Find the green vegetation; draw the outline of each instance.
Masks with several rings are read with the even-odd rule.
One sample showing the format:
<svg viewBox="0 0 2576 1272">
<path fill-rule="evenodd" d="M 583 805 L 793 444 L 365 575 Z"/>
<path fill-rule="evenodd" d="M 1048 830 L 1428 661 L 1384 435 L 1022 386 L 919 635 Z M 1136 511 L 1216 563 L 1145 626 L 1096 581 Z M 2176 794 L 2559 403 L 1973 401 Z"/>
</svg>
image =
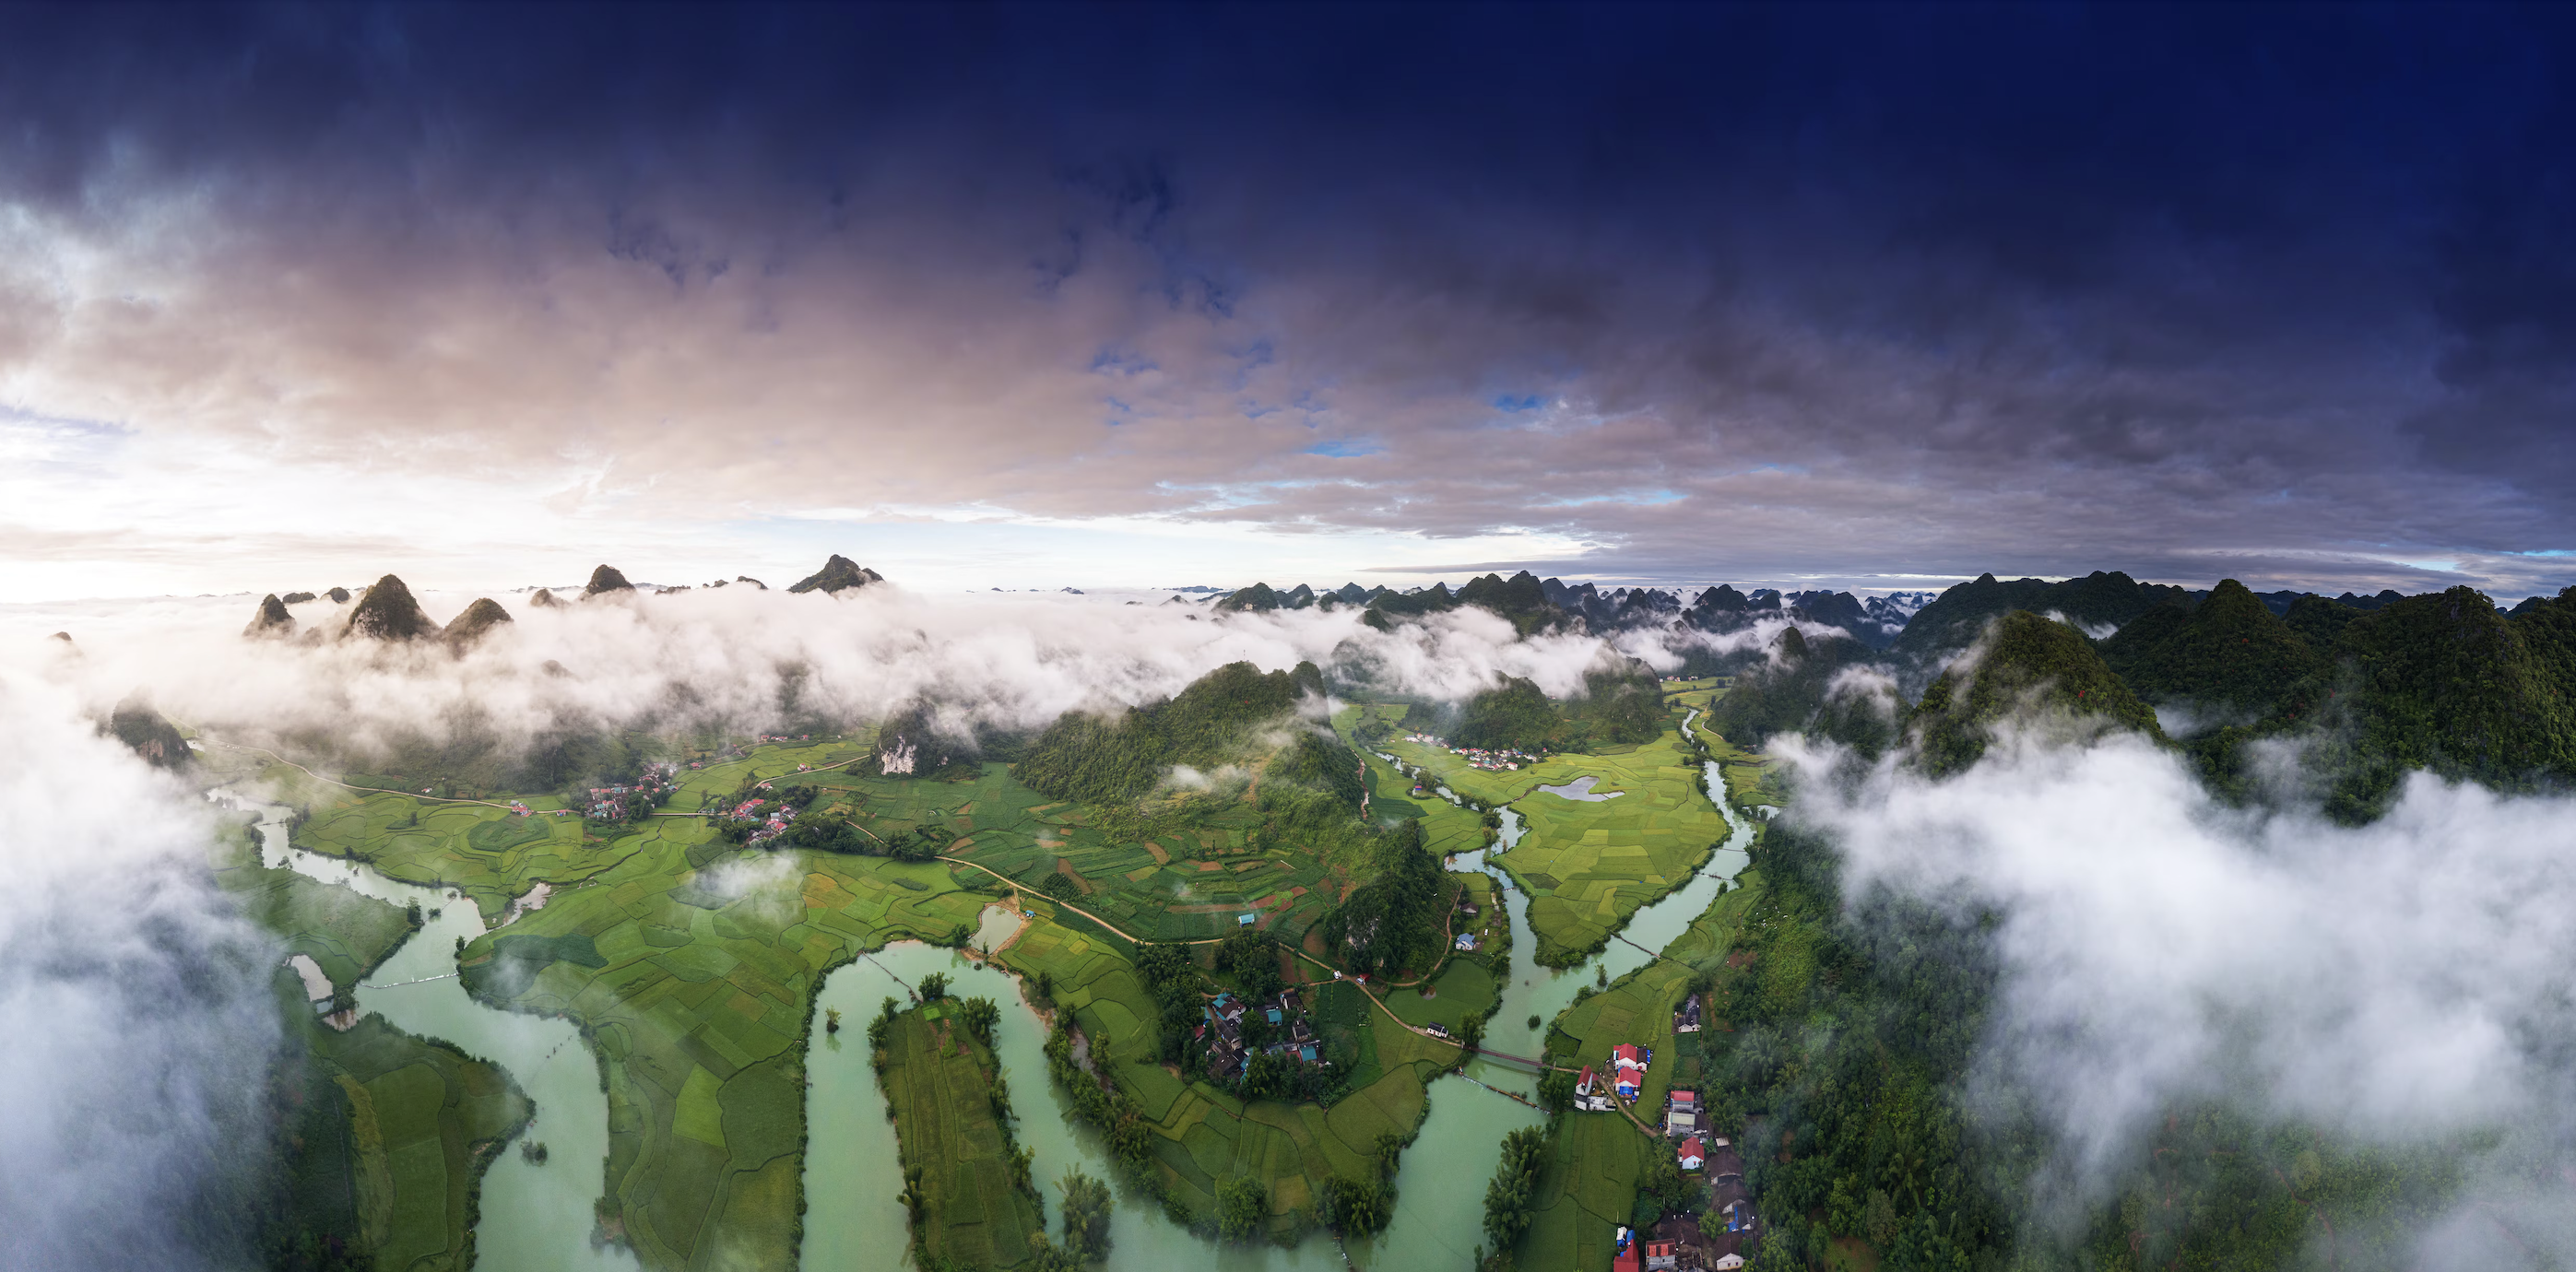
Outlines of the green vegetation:
<svg viewBox="0 0 2576 1272">
<path fill-rule="evenodd" d="M 1529 828 L 1518 847 L 1493 859 L 1531 895 L 1528 918 L 1539 945 L 1533 956 L 1543 966 L 1571 966 L 1601 947 L 1636 910 L 1685 883 L 1731 831 L 1703 791 L 1696 755 L 1670 730 L 1650 744 L 1587 755 L 1558 756 L 1512 777 L 1528 777 L 1528 785 L 1561 785 L 1584 775 L 1597 778 L 1592 794 L 1618 792 L 1618 798 L 1595 802 L 1571 800 L 1540 792 L 1515 803 Z"/>
<path fill-rule="evenodd" d="M 597 877 L 689 822 L 653 822 L 610 841 L 588 835 L 580 818 L 551 815 L 559 801 L 529 799 L 539 814 L 521 819 L 506 808 L 479 804 L 434 803 L 392 793 L 352 791 L 312 781 L 281 765 L 268 774 L 287 788 L 308 814 L 292 829 L 293 843 L 312 852 L 367 862 L 391 879 L 459 890 L 478 905 L 489 922 L 539 881 L 559 886 Z"/>
<path fill-rule="evenodd" d="M 1504 1138 L 1497 1170 L 1487 1189 L 1483 1231 L 1495 1250 L 1507 1250 L 1514 1246 L 1528 1228 L 1532 1214 L 1531 1202 L 1547 1141 L 1544 1129 L 1532 1126 L 1509 1132 Z"/>
<path fill-rule="evenodd" d="M 2462 586 L 2443 593 L 2404 598 L 2345 621 L 2329 652 L 2334 666 L 2281 694 L 2269 718 L 2250 728 L 2223 731 L 2196 748 L 2217 786 L 2234 791 L 2246 780 L 2242 744 L 2257 736 L 2298 731 L 2314 738 L 2308 760 L 2327 794 L 2327 811 L 2346 821 L 2375 818 L 2409 770 L 2423 769 L 2512 791 L 2576 779 L 2576 588 L 2524 609 L 2519 617 L 2506 619 L 2481 592 Z"/>
<path fill-rule="evenodd" d="M 1080 1264 L 1104 1261 L 1113 1249 L 1110 1228 L 1114 1200 L 1107 1185 L 1075 1169 L 1069 1169 L 1060 1181 L 1063 1234 L 1062 1248 L 1073 1263 Z"/>
<path fill-rule="evenodd" d="M 823 973 L 857 953 L 906 936 L 931 940 L 973 920 L 986 898 L 961 891 L 943 866 L 822 854 L 697 856 L 713 832 L 694 820 L 662 819 L 588 886 L 559 891 L 546 907 L 470 944 L 459 959 L 476 993 L 499 1004 L 572 1018 L 602 1058 L 611 1118 L 605 1194 L 616 1232 L 650 1268 L 691 1266 L 705 1251 L 723 1249 L 761 1263 L 792 1261 L 798 1235 L 803 1131 L 803 1055 L 814 987 Z M 508 952 L 548 940 L 553 962 Z"/>
<path fill-rule="evenodd" d="M 1770 658 L 1738 672 L 1729 689 L 1712 704 L 1704 725 L 1745 747 L 1757 749 L 1782 732 L 1807 731 L 1858 746 L 1874 754 L 1893 741 L 1894 714 L 1857 695 L 1836 699 L 1831 692 L 1839 675 L 1870 660 L 1871 652 L 1858 641 L 1841 639 L 1808 640 L 1794 627 L 1783 630 L 1773 643 Z"/>
<path fill-rule="evenodd" d="M 1586 696 L 1559 707 L 1527 679 L 1508 677 L 1497 687 L 1468 700 L 1448 737 L 1458 746 L 1487 750 L 1515 749 L 1531 753 L 1585 750 L 1604 745 L 1636 744 L 1651 740 L 1668 725 L 1657 678 L 1640 666 L 1619 670 L 1598 670 L 1586 673 Z"/>
<path fill-rule="evenodd" d="M 1890 649 L 1894 656 L 1918 661 L 1971 644 L 1989 620 L 2015 610 L 2037 614 L 2058 613 L 2084 626 L 2122 625 L 2165 602 L 2185 602 L 2189 594 L 2180 587 L 2139 583 L 2122 572 L 2096 572 L 2083 578 L 2052 583 L 2034 578 L 2001 583 L 1991 574 L 1951 587 L 1913 616 Z"/>
<path fill-rule="evenodd" d="M 405 1034 L 371 1013 L 341 1032 L 318 1016 L 298 975 L 282 967 L 276 974 L 276 1001 L 288 1040 L 271 1077 L 270 1173 L 279 1192 L 270 1205 L 264 1241 L 268 1266 L 302 1272 L 377 1266 L 463 1269 L 473 1261 L 473 1230 L 483 1172 L 533 1115 L 530 1105 L 504 1072 L 443 1042 Z M 254 923 L 277 936 L 278 955 L 310 955 L 343 997 L 419 927 L 416 913 L 283 869 L 262 868 L 247 826 L 235 825 L 220 839 L 213 863 L 217 881 Z"/>
<path fill-rule="evenodd" d="M 2266 715 L 2289 687 L 2322 671 L 2324 657 L 2238 581 L 2224 580 L 2194 607 L 2170 601 L 2127 624 L 2099 647 L 2104 662 L 2146 702 L 2182 702 L 2212 713 L 2252 719 Z"/>
<path fill-rule="evenodd" d="M 1429 968 L 1443 948 L 1443 916 L 1450 892 L 1437 858 L 1425 850 L 1419 820 L 1407 820 L 1378 843 L 1374 879 L 1356 890 L 1325 922 L 1322 933 L 1325 944 L 1350 970 L 1381 976 Z"/>
<path fill-rule="evenodd" d="M 1253 740 L 1245 734 L 1295 712 L 1301 697 L 1323 695 L 1322 673 L 1311 663 L 1300 663 L 1293 672 L 1263 672 L 1249 662 L 1235 662 L 1206 675 L 1171 700 L 1129 710 L 1113 720 L 1071 712 L 1042 733 L 1016 768 L 1020 781 L 1056 798 L 1111 805 L 1137 799 L 1163 782 L 1170 767 L 1182 764 L 1205 771 L 1241 757 Z"/>
<path fill-rule="evenodd" d="M 152 767 L 177 770 L 189 767 L 195 758 L 181 732 L 138 692 L 119 703 L 111 713 L 108 730 Z"/>
<path fill-rule="evenodd" d="M 1043 1241 L 1045 1223 L 1039 1194 L 1030 1178 L 1030 1155 L 1015 1143 L 1011 1098 L 989 1046 L 990 1018 L 979 1031 L 968 1021 L 965 1003 L 931 1002 L 894 1016 L 886 1029 L 871 1032 L 875 1068 L 896 1125 L 916 1258 L 925 1268 L 943 1261 L 957 1266 L 1002 1269 L 1027 1265 Z M 1098 1237 L 1105 1254 L 1105 1218 L 1102 1214 Z"/>
<path fill-rule="evenodd" d="M 1986 637 L 1981 658 L 1943 671 L 1915 706 L 1906 723 L 1916 739 L 1923 768 L 1936 775 L 1964 770 L 1984 754 L 1994 727 L 2008 716 L 2039 712 L 2074 718 L 2097 718 L 2163 740 L 2153 712 L 2111 671 L 2082 632 L 2026 611 L 2012 611 L 1998 619 Z"/>
</svg>

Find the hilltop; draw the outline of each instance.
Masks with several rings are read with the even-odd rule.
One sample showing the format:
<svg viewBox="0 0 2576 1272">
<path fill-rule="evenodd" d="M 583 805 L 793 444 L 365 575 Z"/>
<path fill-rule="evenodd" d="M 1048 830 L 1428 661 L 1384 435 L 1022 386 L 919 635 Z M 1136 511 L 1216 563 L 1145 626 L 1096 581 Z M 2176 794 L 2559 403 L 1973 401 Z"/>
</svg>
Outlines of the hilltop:
<svg viewBox="0 0 2576 1272">
<path fill-rule="evenodd" d="M 494 628 L 514 621 L 504 608 L 490 598 L 478 598 L 445 628 L 442 635 L 448 643 L 461 651 L 477 642 Z"/>
<path fill-rule="evenodd" d="M 821 570 L 791 586 L 787 591 L 797 594 L 819 591 L 829 595 L 883 581 L 882 576 L 838 554 L 830 556 Z"/>
<path fill-rule="evenodd" d="M 370 587 L 351 612 L 346 634 L 388 641 L 410 641 L 437 635 L 441 629 L 426 616 L 408 588 L 397 576 L 388 573 Z"/>
<path fill-rule="evenodd" d="M 602 564 L 596 567 L 581 596 L 585 600 L 609 593 L 633 593 L 634 587 L 620 571 L 606 564 Z"/>
<path fill-rule="evenodd" d="M 1242 757 L 1257 729 L 1292 720 L 1306 698 L 1322 699 L 1326 688 L 1317 666 L 1303 661 L 1292 671 L 1263 672 L 1249 662 L 1235 662 L 1208 673 L 1169 700 L 1130 709 L 1110 718 L 1077 711 L 1058 719 L 1035 740 L 1014 770 L 1025 785 L 1056 798 L 1108 804 L 1133 800 L 1152 790 L 1176 764 L 1209 771 Z"/>
</svg>

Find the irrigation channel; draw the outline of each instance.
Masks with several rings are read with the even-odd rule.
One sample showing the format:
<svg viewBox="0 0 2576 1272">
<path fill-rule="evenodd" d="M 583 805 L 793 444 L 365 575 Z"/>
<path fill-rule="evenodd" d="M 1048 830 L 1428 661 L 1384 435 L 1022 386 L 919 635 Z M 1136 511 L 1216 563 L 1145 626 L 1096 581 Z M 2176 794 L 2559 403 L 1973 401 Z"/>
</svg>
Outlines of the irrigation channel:
<svg viewBox="0 0 2576 1272">
<path fill-rule="evenodd" d="M 289 847 L 284 808 L 219 790 L 217 800 L 259 813 L 263 861 L 391 902 L 438 912 L 359 987 L 359 1011 L 378 1012 L 403 1031 L 447 1040 L 504 1068 L 537 1105 L 537 1119 L 526 1134 L 550 1149 L 545 1166 L 506 1151 L 486 1175 L 476 1246 L 481 1266 L 520 1272 L 635 1268 L 631 1255 L 589 1241 L 607 1143 L 607 1112 L 594 1061 L 569 1023 L 485 1006 L 469 997 L 454 973 L 455 939 L 483 933 L 477 906 L 438 889 L 389 880 L 367 866 Z M 833 971 L 821 986 L 819 1008 L 838 1008 L 846 1024 L 838 1036 L 818 1032 L 809 1049 L 807 1203 L 801 1265 L 813 1272 L 896 1272 L 911 1266 L 896 1137 L 866 1052 L 865 1027 L 888 995 L 902 1001 L 924 973 L 945 971 L 954 995 L 989 997 L 1006 1005 L 995 1039 L 1052 1228 L 1060 1219 L 1060 1178 L 1071 1167 L 1107 1181 L 1117 1176 L 1100 1137 L 1072 1121 L 1067 1098 L 1050 1083 L 1042 1051 L 1046 1028 L 1012 977 L 943 948 L 902 941 Z M 1351 1267 L 1397 1271 L 1464 1264 L 1481 1240 L 1483 1196 L 1506 1132 L 1542 1121 L 1540 1113 L 1500 1092 L 1535 1096 L 1534 1075 L 1505 1062 L 1478 1059 L 1460 1080 L 1435 1080 L 1418 1140 L 1404 1155 L 1389 1230 L 1366 1242 L 1341 1243 L 1315 1235 L 1287 1251 L 1267 1246 L 1214 1247 L 1164 1218 L 1159 1206 L 1121 1190 L 1112 1226 L 1113 1267 L 1209 1266 L 1229 1272 L 1314 1272 Z M 1578 968 L 1537 967 L 1527 897 L 1491 857 L 1506 855 L 1524 832 L 1517 810 L 1505 806 L 1499 847 L 1452 856 L 1450 869 L 1485 871 L 1504 895 L 1512 930 L 1511 967 L 1484 1042 L 1492 1051 L 1542 1056 L 1546 1027 L 1604 970 L 1612 980 L 1642 965 L 1698 918 L 1747 862 L 1752 826 L 1719 798 L 1731 837 L 1687 884 L 1636 913 L 1619 938 Z M 998 906 L 985 911 L 986 938 L 1006 936 L 1017 919 Z M 1724 792 L 1723 775 L 1707 766 L 1711 791 Z"/>
<path fill-rule="evenodd" d="M 535 1104 L 536 1116 L 523 1138 L 547 1144 L 549 1158 L 541 1166 L 510 1150 L 498 1155 L 484 1178 L 476 1240 L 478 1266 L 515 1272 L 587 1272 L 638 1267 L 626 1251 L 592 1246 L 593 1203 L 600 1194 L 608 1142 L 607 1109 L 595 1060 L 570 1023 L 486 1006 L 470 998 L 456 973 L 455 941 L 484 933 L 477 905 L 440 889 L 390 880 L 366 865 L 290 847 L 284 808 L 217 790 L 217 801 L 259 814 L 263 865 L 290 867 L 308 876 L 401 906 L 416 901 L 432 916 L 358 987 L 358 1011 L 380 1013 L 398 1029 L 449 1042 L 504 1069 Z"/>
</svg>

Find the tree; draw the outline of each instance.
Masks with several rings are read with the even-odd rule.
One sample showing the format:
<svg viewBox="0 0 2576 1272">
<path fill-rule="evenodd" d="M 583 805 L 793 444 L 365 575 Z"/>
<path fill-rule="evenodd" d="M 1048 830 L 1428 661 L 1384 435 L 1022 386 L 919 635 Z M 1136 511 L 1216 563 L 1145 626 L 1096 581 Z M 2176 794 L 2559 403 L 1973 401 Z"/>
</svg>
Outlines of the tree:
<svg viewBox="0 0 2576 1272">
<path fill-rule="evenodd" d="M 1511 1131 L 1503 1140 L 1501 1158 L 1486 1195 L 1484 1229 L 1488 1240 L 1497 1251 L 1507 1251 L 1514 1247 L 1531 1220 L 1534 1187 L 1546 1146 L 1546 1136 L 1540 1128 L 1532 1127 Z"/>
<path fill-rule="evenodd" d="M 949 982 L 945 973 L 933 972 L 923 976 L 916 989 L 917 996 L 925 1003 L 935 1003 L 946 997 Z"/>
<path fill-rule="evenodd" d="M 965 998 L 960 1005 L 960 1014 L 965 1027 L 979 1042 L 988 1047 L 993 1045 L 994 1033 L 1000 1014 L 997 1004 L 991 998 Z"/>
<path fill-rule="evenodd" d="M 1551 1070 L 1541 1080 L 1538 1087 L 1538 1101 L 1541 1108 L 1551 1113 L 1559 1113 L 1571 1110 L 1575 1084 L 1575 1075 L 1559 1070 Z"/>
<path fill-rule="evenodd" d="M 1320 1217 L 1327 1227 L 1344 1237 L 1363 1238 L 1382 1230 L 1391 1216 L 1392 1197 L 1387 1189 L 1377 1180 L 1355 1181 L 1336 1176 L 1326 1181 Z"/>
<path fill-rule="evenodd" d="M 1220 1238 L 1233 1241 L 1247 1240 L 1260 1230 L 1267 1216 L 1267 1190 L 1260 1182 L 1248 1177 L 1235 1177 L 1220 1182 L 1217 1189 L 1217 1217 Z"/>
<path fill-rule="evenodd" d="M 1077 1169 L 1069 1169 L 1059 1182 L 1062 1193 L 1061 1213 L 1064 1231 L 1064 1249 L 1076 1262 L 1089 1263 L 1105 1260 L 1111 1250 L 1110 1229 L 1112 1202 L 1110 1191 L 1103 1182 L 1088 1176 Z"/>
<path fill-rule="evenodd" d="M 840 1030 L 841 1012 L 836 1008 L 826 1008 L 826 1033 L 835 1034 Z"/>
</svg>

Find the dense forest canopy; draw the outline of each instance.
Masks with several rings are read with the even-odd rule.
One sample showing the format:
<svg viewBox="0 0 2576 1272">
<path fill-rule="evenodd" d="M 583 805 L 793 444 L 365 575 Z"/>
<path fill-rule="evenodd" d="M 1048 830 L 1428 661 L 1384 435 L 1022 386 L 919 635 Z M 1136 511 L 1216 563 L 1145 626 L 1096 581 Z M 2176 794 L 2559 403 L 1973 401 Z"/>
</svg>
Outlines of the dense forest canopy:
<svg viewBox="0 0 2576 1272">
<path fill-rule="evenodd" d="M 1264 672 L 1249 662 L 1236 662 L 1208 673 L 1168 701 L 1148 704 L 1108 717 L 1082 712 L 1068 713 L 1040 734 L 1014 769 L 1022 782 L 1055 798 L 1107 804 L 1131 801 L 1155 789 L 1177 764 L 1208 770 L 1246 757 L 1251 731 L 1281 723 L 1310 698 L 1320 703 L 1325 692 L 1322 675 L 1313 663 L 1301 663 L 1292 671 Z"/>
</svg>

